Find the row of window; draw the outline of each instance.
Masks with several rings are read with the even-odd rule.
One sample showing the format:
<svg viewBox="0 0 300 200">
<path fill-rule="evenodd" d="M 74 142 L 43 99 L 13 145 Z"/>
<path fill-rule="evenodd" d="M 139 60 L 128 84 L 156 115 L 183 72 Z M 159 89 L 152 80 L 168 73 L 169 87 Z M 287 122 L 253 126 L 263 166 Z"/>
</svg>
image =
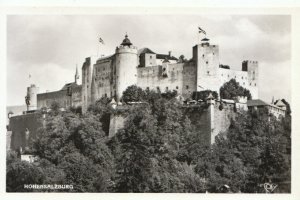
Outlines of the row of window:
<svg viewBox="0 0 300 200">
<path fill-rule="evenodd" d="M 227 75 L 228 79 L 230 76 L 231 75 Z M 243 75 L 241 78 L 244 79 Z M 237 78 L 237 76 L 233 77 L 236 78 Z M 247 80 L 247 77 L 244 78 Z M 206 72 L 209 73 L 209 72 L 210 71 Z M 220 75 L 223 76 L 223 74 Z"/>
<path fill-rule="evenodd" d="M 160 90 L 160 87 L 158 86 L 155 88 L 158 90 Z M 166 87 L 165 90 L 168 91 L 169 89 L 169 87 Z M 186 89 L 189 89 L 189 87 L 190 86 L 186 85 Z M 176 90 L 180 89 L 179 88 L 179 86 L 176 86 Z M 151 88 L 147 87 L 145 88 L 148 90 Z"/>
</svg>

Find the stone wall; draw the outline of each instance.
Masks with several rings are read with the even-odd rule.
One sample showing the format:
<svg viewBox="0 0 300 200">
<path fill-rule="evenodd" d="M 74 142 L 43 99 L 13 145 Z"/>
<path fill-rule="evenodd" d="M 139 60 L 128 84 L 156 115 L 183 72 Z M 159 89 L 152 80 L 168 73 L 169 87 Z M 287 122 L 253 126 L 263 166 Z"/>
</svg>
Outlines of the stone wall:
<svg viewBox="0 0 300 200">
<path fill-rule="evenodd" d="M 182 63 L 171 64 L 169 63 L 165 63 L 161 66 L 145 67 L 141 67 L 137 69 L 138 71 L 138 75 L 137 86 L 141 87 L 142 89 L 159 90 L 162 92 L 171 91 L 176 90 L 181 95 L 184 88 L 183 87 L 183 69 L 184 64 Z"/>
<path fill-rule="evenodd" d="M 114 56 L 111 56 L 107 58 L 99 59 L 97 62 L 94 66 L 93 76 L 94 82 L 93 81 L 94 86 L 93 88 L 92 95 L 94 95 L 93 99 L 96 101 L 102 97 L 106 96 L 107 97 L 111 97 L 115 95 L 114 89 L 115 87 L 113 79 L 113 71 L 114 67 L 113 66 L 114 61 L 113 63 Z"/>
<path fill-rule="evenodd" d="M 25 148 L 26 141 L 25 138 L 25 133 L 26 129 L 28 129 L 30 133 L 29 140 L 30 141 L 35 138 L 36 138 L 38 128 L 42 127 L 42 115 L 39 113 L 32 113 L 28 114 L 11 117 L 9 123 L 9 131 L 11 131 L 12 132 L 11 137 L 11 141 L 10 146 L 12 150 L 19 150 L 21 146 L 24 151 Z M 31 144 L 29 141 L 29 145 Z"/>
<path fill-rule="evenodd" d="M 54 101 L 58 102 L 62 107 L 67 107 L 71 105 L 71 97 L 67 95 L 67 90 L 61 90 L 59 91 L 43 93 L 37 95 L 37 101 L 38 109 L 45 107 L 49 108 Z"/>
<path fill-rule="evenodd" d="M 188 116 L 192 123 L 196 128 L 198 132 L 200 140 L 202 145 L 210 145 L 215 143 L 215 137 L 220 133 L 225 131 L 229 128 L 231 121 L 235 117 L 236 113 L 234 110 L 234 103 L 223 103 L 223 109 L 219 110 L 220 102 L 215 102 L 214 106 L 203 103 L 200 105 L 184 105 L 182 109 L 183 109 L 184 113 Z M 111 115 L 110 119 L 109 138 L 115 135 L 119 129 L 123 128 L 125 120 L 124 114 L 117 114 L 115 115 Z"/>
<path fill-rule="evenodd" d="M 125 117 L 121 114 L 117 114 L 115 115 L 111 115 L 110 120 L 109 133 L 109 137 L 113 137 L 117 132 L 120 129 L 124 127 Z"/>
</svg>

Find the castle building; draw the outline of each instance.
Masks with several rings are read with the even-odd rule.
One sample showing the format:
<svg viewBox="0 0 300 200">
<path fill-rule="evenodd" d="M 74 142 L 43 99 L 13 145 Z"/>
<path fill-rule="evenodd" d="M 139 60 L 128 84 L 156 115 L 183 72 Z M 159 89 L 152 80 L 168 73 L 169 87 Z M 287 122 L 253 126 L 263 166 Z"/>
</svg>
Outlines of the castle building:
<svg viewBox="0 0 300 200">
<path fill-rule="evenodd" d="M 137 47 L 133 46 L 126 33 L 125 39 L 116 49 L 114 54 L 109 56 L 100 58 L 92 57 L 88 57 L 83 64 L 82 69 L 82 105 L 83 111 L 86 111 L 87 107 L 101 97 L 115 98 L 117 102 L 121 100 L 123 91 L 130 85 L 137 85 L 143 89 L 158 90 L 162 92 L 175 90 L 185 98 L 189 98 L 194 91 L 210 90 L 219 92 L 220 88 L 223 84 L 231 79 L 235 79 L 242 86 L 250 91 L 254 100 L 258 98 L 258 61 L 242 61 L 241 70 L 233 70 L 228 66 L 221 65 L 219 59 L 219 47 L 216 45 L 211 45 L 208 38 L 201 39 L 201 44 L 194 45 L 193 50 L 193 57 L 188 61 L 180 61 L 169 52 L 168 54 L 159 54 L 154 52 L 148 48 L 144 48 L 138 51 Z"/>
<path fill-rule="evenodd" d="M 229 66 L 220 64 L 218 45 L 212 45 L 207 37 L 202 39 L 200 44 L 196 44 L 192 49 L 192 57 L 190 60 L 178 59 L 169 52 L 165 54 L 156 53 L 148 48 L 139 49 L 132 44 L 127 34 L 120 45 L 116 47 L 115 52 L 111 55 L 99 58 L 95 56 L 87 57 L 82 66 L 82 86 L 77 83 L 79 76 L 77 67 L 74 82 L 65 84 L 60 90 L 51 92 L 42 93 L 38 93 L 39 88 L 34 85 L 28 86 L 26 97 L 27 111 L 20 115 L 16 115 L 17 111 L 7 113 L 9 120 L 9 124 L 7 127 L 7 140 L 9 144 L 6 148 L 15 150 L 24 149 L 28 144 L 28 138 L 35 138 L 38 128 L 43 125 L 40 119 L 42 114 L 34 111 L 46 108 L 50 108 L 53 101 L 58 102 L 63 108 L 81 106 L 83 113 L 87 111 L 89 105 L 93 103 L 102 97 L 107 97 L 112 99 L 111 104 L 114 109 L 122 109 L 122 106 L 118 106 L 122 100 L 122 95 L 128 86 L 136 85 L 144 89 L 154 90 L 163 92 L 176 90 L 180 99 L 186 99 L 190 97 L 194 91 L 212 90 L 218 92 L 224 83 L 234 79 L 243 87 L 249 90 L 254 100 L 248 100 L 243 97 L 238 97 L 234 100 L 214 99 L 211 95 L 207 97 L 207 101 L 201 103 L 206 103 L 209 107 L 200 113 L 198 112 L 190 113 L 191 120 L 201 132 L 205 144 L 213 144 L 215 141 L 215 136 L 229 127 L 231 118 L 235 116 L 236 110 L 257 109 L 267 107 L 270 113 L 278 117 L 285 114 L 286 108 L 284 103 L 280 101 L 270 104 L 264 102 L 258 99 L 258 61 L 243 61 L 241 64 L 241 70 L 232 70 Z M 124 116 L 115 114 L 110 116 L 109 133 L 110 137 L 114 135 L 119 129 L 123 127 L 125 120 Z M 186 104 L 185 106 L 194 106 Z M 29 137 L 27 133 L 31 133 Z"/>
<path fill-rule="evenodd" d="M 79 79 L 79 76 L 77 68 L 76 69 L 75 78 L 75 82 L 65 84 L 61 89 L 57 91 L 41 93 L 37 94 L 35 92 L 35 96 L 37 103 L 35 106 L 35 109 L 50 108 L 51 105 L 54 101 L 64 108 L 71 107 L 77 107 L 82 105 L 82 86 L 77 84 L 77 79 Z"/>
</svg>

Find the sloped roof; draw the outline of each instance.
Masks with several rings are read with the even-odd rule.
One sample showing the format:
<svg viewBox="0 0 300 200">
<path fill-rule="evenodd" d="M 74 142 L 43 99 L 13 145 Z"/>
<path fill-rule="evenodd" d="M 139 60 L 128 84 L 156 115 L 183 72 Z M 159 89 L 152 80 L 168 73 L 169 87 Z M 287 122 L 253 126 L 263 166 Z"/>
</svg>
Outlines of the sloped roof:
<svg viewBox="0 0 300 200">
<path fill-rule="evenodd" d="M 126 33 L 125 38 L 122 42 L 121 45 L 125 46 L 129 46 L 132 45 L 131 41 L 129 39 L 127 34 Z"/>
<path fill-rule="evenodd" d="M 96 62 L 98 63 L 98 61 L 106 60 L 107 59 L 112 59 L 113 58 L 115 54 L 111 54 L 113 55 L 110 55 L 98 58 Z"/>
<path fill-rule="evenodd" d="M 248 100 L 247 102 L 247 106 L 251 107 L 252 106 L 265 106 L 269 105 L 269 104 L 259 99 L 256 99 L 252 100 Z"/>
<path fill-rule="evenodd" d="M 162 63 L 167 63 L 168 62 L 169 64 L 169 60 L 166 58 L 165 58 Z"/>
<path fill-rule="evenodd" d="M 157 59 L 161 59 L 176 60 L 177 62 L 178 59 L 176 57 L 168 55 L 169 54 L 157 54 L 156 57 Z"/>
<path fill-rule="evenodd" d="M 65 84 L 61 90 L 67 90 L 67 88 L 72 87 L 72 89 L 79 86 L 77 83 L 73 82 L 71 83 L 69 83 Z"/>
<path fill-rule="evenodd" d="M 149 53 L 153 54 L 157 54 L 150 49 L 146 47 L 147 48 L 143 48 L 139 50 L 139 54 Z"/>
<path fill-rule="evenodd" d="M 283 102 L 282 100 L 279 100 L 275 102 L 275 105 L 279 107 L 285 107 L 286 106 Z"/>
</svg>

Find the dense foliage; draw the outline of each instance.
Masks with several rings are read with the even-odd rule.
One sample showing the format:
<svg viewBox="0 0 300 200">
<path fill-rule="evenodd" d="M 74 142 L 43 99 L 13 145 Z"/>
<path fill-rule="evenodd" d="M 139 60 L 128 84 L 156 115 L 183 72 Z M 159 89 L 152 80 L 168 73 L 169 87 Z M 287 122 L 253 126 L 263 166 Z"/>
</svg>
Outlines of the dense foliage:
<svg viewBox="0 0 300 200">
<path fill-rule="evenodd" d="M 218 93 L 215 91 L 207 90 L 203 90 L 205 91 L 201 91 L 193 92 L 192 97 L 193 100 L 199 100 L 206 101 L 206 99 L 210 93 L 212 94 L 215 99 L 218 99 Z"/>
<path fill-rule="evenodd" d="M 48 113 L 44 127 L 39 130 L 39 135 L 33 143 L 33 150 L 38 157 L 37 161 L 30 163 L 21 160 L 13 153 L 8 153 L 7 166 L 7 191 L 29 191 L 24 189 L 23 185 L 28 183 L 43 184 L 70 184 L 74 186 L 73 190 L 65 190 L 69 192 L 218 192 L 222 192 L 221 187 L 226 184 L 232 192 L 264 192 L 261 184 L 269 182 L 279 185 L 275 192 L 290 192 L 291 140 L 291 116 L 277 119 L 263 111 L 258 111 L 239 113 L 237 117 L 233 119 L 228 130 L 218 135 L 214 145 L 203 145 L 202 130 L 198 129 L 181 104 L 176 100 L 174 92 L 161 93 L 149 90 L 145 91 L 134 86 L 128 94 L 128 102 L 137 97 L 135 89 L 144 95 L 142 99 L 134 99 L 143 103 L 128 106 L 121 112 L 126 118 L 124 125 L 113 137 L 108 137 L 103 128 L 109 125 L 109 116 L 117 111 L 109 106 L 110 99 L 102 98 L 90 107 L 87 113 L 83 114 L 73 109 L 62 112 L 57 108 Z M 201 112 L 206 108 L 193 106 L 194 111 Z"/>
<path fill-rule="evenodd" d="M 241 96 L 245 96 L 249 99 L 247 100 L 251 100 L 252 98 L 251 94 L 249 90 L 241 86 L 240 85 L 235 79 L 231 79 L 231 80 L 225 83 L 224 84 L 220 89 L 220 97 L 223 99 L 234 99 L 236 97 Z"/>
</svg>

